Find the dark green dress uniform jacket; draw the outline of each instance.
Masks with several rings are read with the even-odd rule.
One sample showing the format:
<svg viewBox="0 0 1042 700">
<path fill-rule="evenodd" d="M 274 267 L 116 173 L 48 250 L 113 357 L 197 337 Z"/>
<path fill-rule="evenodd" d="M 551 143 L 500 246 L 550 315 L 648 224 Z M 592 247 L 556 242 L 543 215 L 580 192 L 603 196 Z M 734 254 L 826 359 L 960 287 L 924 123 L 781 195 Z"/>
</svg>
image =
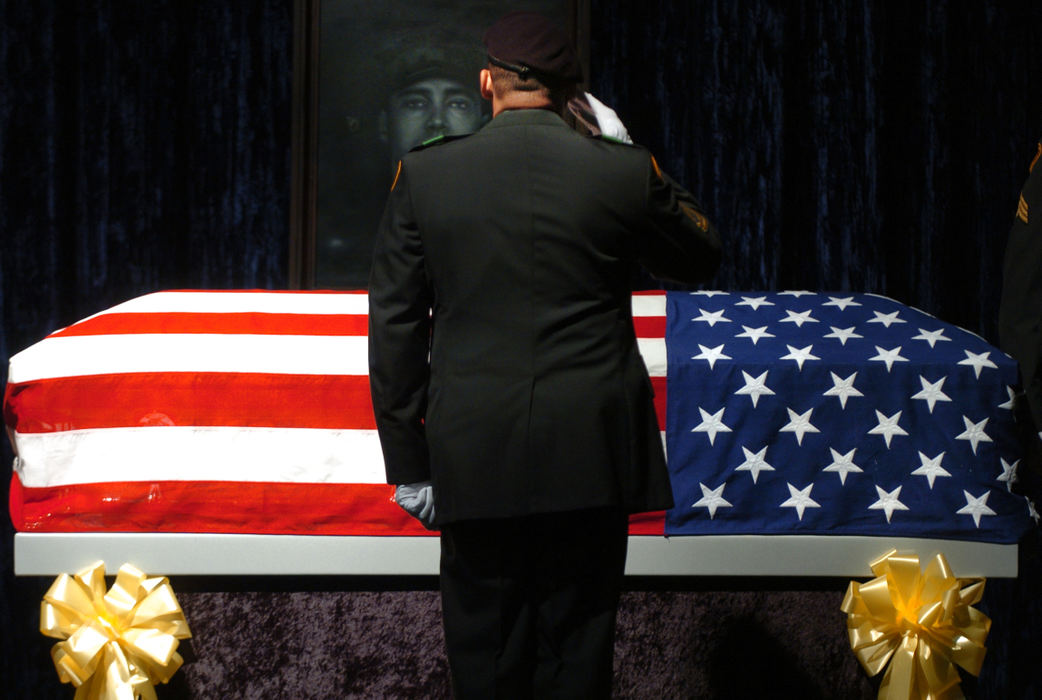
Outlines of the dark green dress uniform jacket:
<svg viewBox="0 0 1042 700">
<path fill-rule="evenodd" d="M 655 275 L 691 283 L 709 278 L 719 264 L 720 239 L 691 196 L 664 177 L 647 150 L 579 135 L 554 113 L 543 110 L 504 111 L 474 135 L 408 154 L 402 161 L 380 227 L 370 279 L 370 382 L 388 482 L 400 484 L 433 479 L 437 523 L 479 518 L 508 517 L 614 505 L 632 512 L 669 508 L 673 501 L 647 373 L 637 348 L 631 319 L 629 282 L 633 264 L 641 262 Z"/>
</svg>

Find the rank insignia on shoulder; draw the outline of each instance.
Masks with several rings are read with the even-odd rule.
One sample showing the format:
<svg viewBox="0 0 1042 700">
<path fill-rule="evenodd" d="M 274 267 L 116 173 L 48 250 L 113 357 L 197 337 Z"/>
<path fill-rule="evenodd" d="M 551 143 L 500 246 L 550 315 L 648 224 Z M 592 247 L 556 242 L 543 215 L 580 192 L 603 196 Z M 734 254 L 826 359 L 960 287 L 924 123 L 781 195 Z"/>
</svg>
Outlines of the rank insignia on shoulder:
<svg viewBox="0 0 1042 700">
<path fill-rule="evenodd" d="M 1028 215 L 1029 213 L 1028 205 L 1022 194 L 1021 194 L 1019 199 L 1017 213 L 1017 218 L 1021 220 L 1026 224 L 1029 223 Z"/>
<path fill-rule="evenodd" d="M 472 134 L 461 134 L 457 135 L 439 134 L 423 141 L 419 144 L 410 149 L 410 152 L 419 151 L 431 147 L 470 136 Z"/>
</svg>

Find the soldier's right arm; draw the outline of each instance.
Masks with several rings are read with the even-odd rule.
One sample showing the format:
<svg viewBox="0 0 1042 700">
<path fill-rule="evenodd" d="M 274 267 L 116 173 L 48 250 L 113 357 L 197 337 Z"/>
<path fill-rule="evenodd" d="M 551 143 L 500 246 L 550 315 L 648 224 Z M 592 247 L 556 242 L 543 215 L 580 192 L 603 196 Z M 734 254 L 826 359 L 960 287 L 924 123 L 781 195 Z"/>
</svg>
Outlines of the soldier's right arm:
<svg viewBox="0 0 1042 700">
<path fill-rule="evenodd" d="M 640 262 L 653 276 L 686 284 L 694 284 L 709 280 L 715 273 L 721 261 L 722 249 L 719 233 L 707 217 L 698 201 L 661 170 L 654 158 L 649 154 L 647 194 L 647 206 L 651 221 L 649 234 L 642 239 Z"/>
</svg>

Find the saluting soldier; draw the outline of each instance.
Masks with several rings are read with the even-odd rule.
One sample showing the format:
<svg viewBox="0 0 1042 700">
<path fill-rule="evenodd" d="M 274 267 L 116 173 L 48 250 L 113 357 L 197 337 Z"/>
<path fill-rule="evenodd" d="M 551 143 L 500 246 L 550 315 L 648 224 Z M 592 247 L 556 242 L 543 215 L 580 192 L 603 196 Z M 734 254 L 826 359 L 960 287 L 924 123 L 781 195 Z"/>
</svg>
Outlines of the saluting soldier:
<svg viewBox="0 0 1042 700">
<path fill-rule="evenodd" d="M 659 276 L 684 283 L 703 282 L 715 272 L 721 255 L 718 235 L 692 196 L 669 179 L 644 148 L 578 134 L 561 117 L 582 76 L 576 53 L 562 31 L 537 13 L 509 13 L 485 33 L 489 65 L 479 73 L 480 91 L 492 106 L 493 119 L 474 135 L 440 141 L 402 157 L 380 226 L 370 280 L 370 374 L 373 402 L 389 481 L 401 506 L 441 533 L 441 585 L 445 638 L 456 698 L 609 697 L 611 687 L 614 627 L 626 556 L 627 514 L 669 508 L 673 500 L 647 373 L 637 347 L 631 316 L 629 280 L 637 263 Z"/>
<path fill-rule="evenodd" d="M 1017 472 L 1016 485 L 1018 490 L 1028 496 L 1037 504 L 1042 493 L 1042 435 L 1038 432 L 1042 427 L 1042 167 L 1038 167 L 1042 146 L 1041 138 L 1028 169 L 1028 176 L 1020 193 L 1017 209 L 1007 242 L 999 316 L 1000 347 L 1019 362 L 1023 391 L 1017 402 L 1017 418 L 1021 426 L 1026 453 Z"/>
</svg>

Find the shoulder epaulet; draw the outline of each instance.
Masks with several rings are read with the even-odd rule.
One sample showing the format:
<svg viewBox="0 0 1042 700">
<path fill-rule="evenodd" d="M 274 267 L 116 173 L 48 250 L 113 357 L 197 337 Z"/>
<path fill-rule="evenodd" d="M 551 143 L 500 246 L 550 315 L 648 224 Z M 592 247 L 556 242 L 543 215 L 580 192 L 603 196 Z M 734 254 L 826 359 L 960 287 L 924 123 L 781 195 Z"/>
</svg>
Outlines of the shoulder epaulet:
<svg viewBox="0 0 1042 700">
<path fill-rule="evenodd" d="M 428 148 L 464 138 L 470 136 L 471 134 L 450 135 L 442 134 L 428 139 L 413 147 L 410 152 L 420 151 Z"/>
</svg>

